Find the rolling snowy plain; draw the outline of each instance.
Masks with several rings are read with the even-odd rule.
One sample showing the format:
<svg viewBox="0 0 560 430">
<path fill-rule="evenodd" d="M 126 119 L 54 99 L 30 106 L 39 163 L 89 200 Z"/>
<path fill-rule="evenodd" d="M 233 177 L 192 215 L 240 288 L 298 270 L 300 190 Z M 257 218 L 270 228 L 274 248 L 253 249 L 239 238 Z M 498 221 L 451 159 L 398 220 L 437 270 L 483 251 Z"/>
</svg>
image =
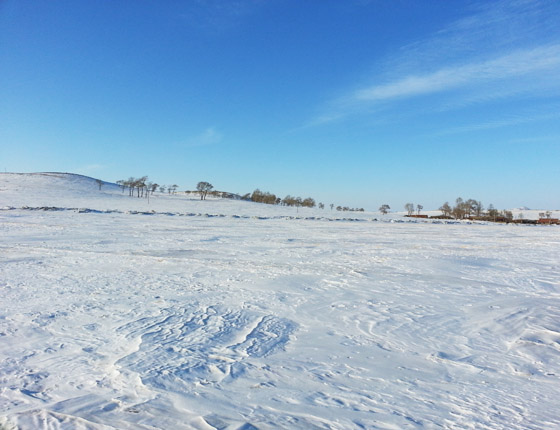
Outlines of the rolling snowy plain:
<svg viewBox="0 0 560 430">
<path fill-rule="evenodd" d="M 94 179 L 68 174 L 0 174 L 0 429 L 435 429 L 560 429 L 560 228 L 555 226 L 527 226 L 455 223 L 399 222 L 400 217 L 278 207 L 231 200 L 199 200 L 181 195 L 154 195 L 148 200 L 128 197 L 115 185 L 105 184 L 100 191 Z"/>
</svg>

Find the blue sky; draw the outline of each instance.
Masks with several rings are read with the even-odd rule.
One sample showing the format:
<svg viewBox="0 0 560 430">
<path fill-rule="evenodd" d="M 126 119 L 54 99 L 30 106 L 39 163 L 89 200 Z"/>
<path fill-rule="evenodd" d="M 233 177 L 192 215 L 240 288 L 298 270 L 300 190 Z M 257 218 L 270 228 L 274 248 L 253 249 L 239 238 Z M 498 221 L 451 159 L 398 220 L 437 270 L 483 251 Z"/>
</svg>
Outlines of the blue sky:
<svg viewBox="0 0 560 430">
<path fill-rule="evenodd" d="M 399 211 L 408 202 L 420 203 L 427 209 L 436 209 L 445 201 L 473 198 L 500 208 L 525 207 L 560 210 L 560 2 L 553 0 L 486 1 L 350 0 L 213 0 L 171 1 L 141 0 L 59 1 L 3 0 L 0 6 L 0 169 L 11 172 L 62 171 L 83 174 L 110 181 L 144 175 L 161 184 L 178 184 L 181 189 L 193 189 L 198 181 L 209 181 L 219 190 L 243 193 L 259 189 L 275 193 L 314 197 L 318 201 L 374 210 L 384 203 Z"/>
</svg>

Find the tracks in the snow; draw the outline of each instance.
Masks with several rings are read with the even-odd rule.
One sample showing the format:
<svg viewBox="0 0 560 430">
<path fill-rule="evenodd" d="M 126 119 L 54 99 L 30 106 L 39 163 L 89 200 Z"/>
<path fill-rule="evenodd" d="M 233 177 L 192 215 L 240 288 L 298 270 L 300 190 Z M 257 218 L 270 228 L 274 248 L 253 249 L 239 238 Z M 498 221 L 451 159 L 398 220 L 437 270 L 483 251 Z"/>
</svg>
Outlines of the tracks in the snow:
<svg viewBox="0 0 560 430">
<path fill-rule="evenodd" d="M 119 360 L 116 364 L 138 373 L 144 383 L 156 387 L 177 390 L 192 390 L 194 386 L 219 383 L 228 379 L 234 379 L 248 368 L 255 365 L 254 359 L 265 357 L 283 349 L 296 329 L 296 324 L 290 320 L 270 315 L 262 315 L 245 310 L 234 310 L 221 306 L 175 308 L 163 309 L 161 315 L 155 317 L 143 318 L 120 327 L 118 331 L 129 339 L 140 338 L 138 350 Z"/>
</svg>

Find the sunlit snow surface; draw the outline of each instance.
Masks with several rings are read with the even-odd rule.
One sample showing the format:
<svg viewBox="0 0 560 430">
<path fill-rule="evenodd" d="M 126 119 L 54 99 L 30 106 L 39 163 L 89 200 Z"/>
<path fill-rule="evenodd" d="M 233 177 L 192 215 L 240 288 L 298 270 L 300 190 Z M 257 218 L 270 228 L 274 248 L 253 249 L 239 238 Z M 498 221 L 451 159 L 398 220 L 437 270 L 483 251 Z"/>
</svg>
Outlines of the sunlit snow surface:
<svg viewBox="0 0 560 430">
<path fill-rule="evenodd" d="M 336 211 L 300 210 L 231 201 L 199 201 L 179 196 L 155 196 L 149 201 L 129 197 L 108 183 L 100 190 L 90 179 L 73 176 L 0 175 L 0 318 L 0 429 L 432 429 L 560 429 L 560 227 L 461 224 L 399 223 L 372 220 L 375 214 L 360 214 L 357 220 L 337 220 Z M 30 210 L 21 207 L 55 206 L 74 210 Z"/>
</svg>

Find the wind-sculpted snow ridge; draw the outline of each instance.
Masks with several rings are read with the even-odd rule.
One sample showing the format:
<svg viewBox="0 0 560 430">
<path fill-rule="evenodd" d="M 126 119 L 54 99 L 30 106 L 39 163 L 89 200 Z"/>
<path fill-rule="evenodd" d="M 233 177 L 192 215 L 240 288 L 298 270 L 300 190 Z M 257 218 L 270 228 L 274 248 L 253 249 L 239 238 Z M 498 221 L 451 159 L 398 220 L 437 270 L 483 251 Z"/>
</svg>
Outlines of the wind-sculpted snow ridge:
<svg viewBox="0 0 560 430">
<path fill-rule="evenodd" d="M 119 360 L 116 365 L 139 373 L 143 383 L 166 391 L 193 392 L 201 385 L 226 383 L 245 373 L 246 369 L 257 364 L 250 359 L 265 357 L 284 348 L 296 327 L 292 321 L 270 315 L 261 316 L 254 312 L 227 309 L 221 306 L 211 306 L 204 308 L 184 309 L 173 308 L 163 309 L 161 315 L 129 323 L 117 329 L 118 334 L 122 333 L 127 339 L 138 339 L 138 350 Z"/>
</svg>

